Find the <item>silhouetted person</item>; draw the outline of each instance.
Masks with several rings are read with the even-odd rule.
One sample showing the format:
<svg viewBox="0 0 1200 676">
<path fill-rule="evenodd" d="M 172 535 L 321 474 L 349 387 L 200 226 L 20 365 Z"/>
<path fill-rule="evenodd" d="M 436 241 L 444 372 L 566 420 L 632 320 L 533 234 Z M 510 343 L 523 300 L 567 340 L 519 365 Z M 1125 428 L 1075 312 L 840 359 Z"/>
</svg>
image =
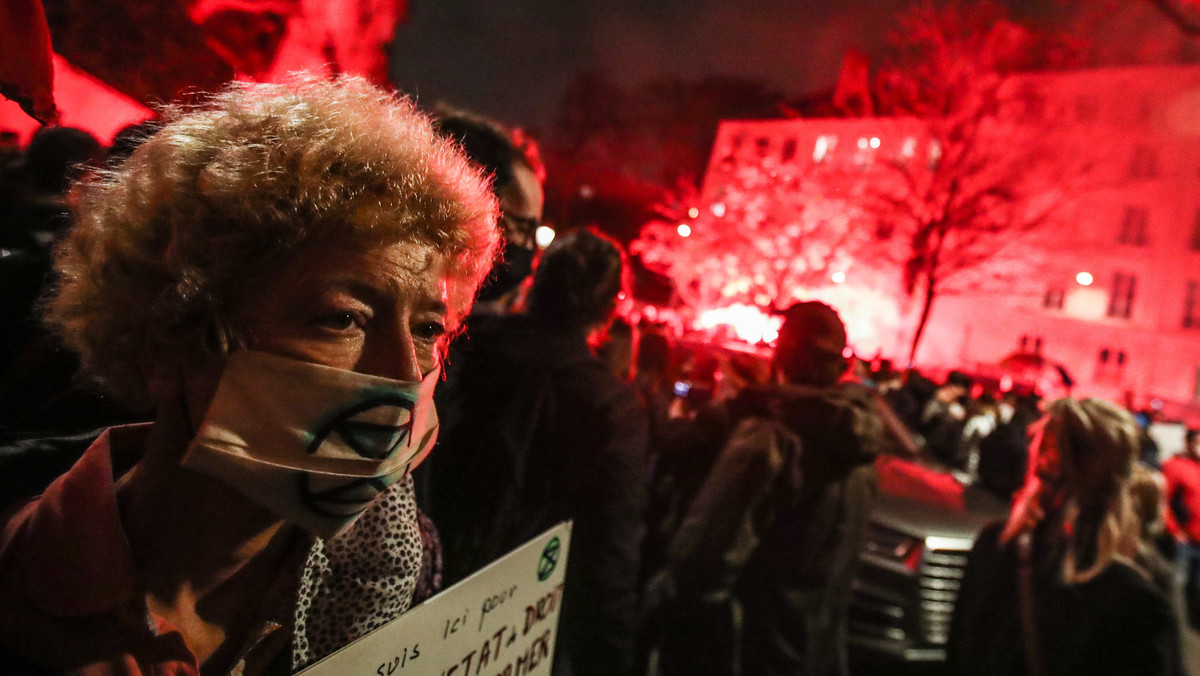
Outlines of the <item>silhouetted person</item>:
<svg viewBox="0 0 1200 676">
<path fill-rule="evenodd" d="M 1007 503 L 1024 482 L 1028 448 L 1030 439 L 1028 429 L 1040 416 L 1037 398 L 1031 396 L 1014 396 L 1006 400 L 1006 407 L 1011 406 L 1011 414 L 1001 414 L 1002 421 L 979 445 L 978 483 Z"/>
<path fill-rule="evenodd" d="M 0 257 L 0 368 L 0 442 L 25 437 L 78 432 L 132 419 L 129 413 L 108 398 L 72 382 L 79 366 L 76 357 L 43 328 L 37 302 L 51 283 L 51 246 L 68 229 L 71 220 L 70 189 L 73 181 L 81 177 L 87 166 L 99 162 L 101 147 L 97 140 L 84 130 L 66 127 L 45 129 L 35 134 L 15 171 L 17 197 L 0 210 L 0 246 L 7 254 Z"/>
<path fill-rule="evenodd" d="M 875 493 L 874 458 L 893 444 L 879 416 L 874 392 L 859 384 L 838 383 L 846 368 L 844 327 L 835 310 L 820 302 L 804 302 L 787 309 L 773 359 L 773 383 L 748 387 L 724 406 L 733 429 L 669 547 L 665 569 L 653 579 L 648 590 L 650 604 L 662 603 L 656 618 L 663 674 L 744 674 L 748 676 L 845 673 L 845 617 L 854 565 Z"/>
<path fill-rule="evenodd" d="M 518 140 L 513 133 L 493 121 L 464 110 L 443 107 L 434 113 L 434 130 L 457 143 L 469 159 L 490 177 L 492 191 L 500 204 L 501 212 L 498 224 L 503 236 L 502 256 L 495 261 L 478 295 L 462 334 L 451 342 L 446 363 L 454 363 L 461 347 L 469 341 L 474 317 L 508 313 L 518 300 L 522 285 L 531 273 L 536 250 L 535 234 L 543 213 L 543 190 L 544 170 L 533 142 L 523 136 Z M 430 509 L 430 477 L 441 458 L 435 454 L 413 472 L 418 503 L 427 513 Z"/>
<path fill-rule="evenodd" d="M 1185 571 L 1185 592 L 1188 621 L 1192 628 L 1200 630 L 1200 430 L 1190 429 L 1186 432 L 1184 449 L 1163 464 L 1163 473 L 1166 483 L 1166 526 L 1177 542 L 1176 555 Z"/>
<path fill-rule="evenodd" d="M 924 437 L 926 450 L 937 460 L 955 469 L 966 469 L 965 446 L 963 442 L 963 432 L 966 421 L 966 409 L 962 402 L 970 390 L 972 382 L 965 374 L 958 371 L 950 371 L 942 385 L 937 388 L 933 395 L 924 405 L 916 431 Z"/>
<path fill-rule="evenodd" d="M 524 135 L 507 130 L 495 122 L 462 110 L 446 109 L 435 113 L 434 125 L 438 133 L 455 140 L 469 158 L 492 177 L 492 189 L 500 203 L 501 211 L 500 225 L 504 238 L 503 252 L 480 292 L 473 313 L 482 314 L 508 311 L 516 299 L 518 288 L 531 272 L 537 248 L 535 237 L 543 215 L 544 197 L 542 185 L 545 172 L 535 145 Z"/>
<path fill-rule="evenodd" d="M 437 396 L 442 426 L 431 479 L 431 515 L 441 532 L 448 584 L 466 576 L 562 520 L 574 519 L 554 673 L 616 676 L 631 673 L 636 622 L 637 579 L 648 475 L 645 414 L 634 392 L 588 351 L 588 336 L 610 322 L 625 274 L 622 254 L 614 243 L 587 230 L 556 238 L 538 262 L 525 314 L 477 315 L 471 319 L 470 332 L 447 366 L 447 379 Z"/>
</svg>

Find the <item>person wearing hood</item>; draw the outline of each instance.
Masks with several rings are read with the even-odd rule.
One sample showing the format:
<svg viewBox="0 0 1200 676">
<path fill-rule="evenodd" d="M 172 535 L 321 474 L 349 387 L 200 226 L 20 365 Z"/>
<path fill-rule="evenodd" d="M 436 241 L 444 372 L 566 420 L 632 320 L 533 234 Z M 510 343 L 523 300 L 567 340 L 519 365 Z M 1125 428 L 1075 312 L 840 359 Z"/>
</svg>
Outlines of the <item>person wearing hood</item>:
<svg viewBox="0 0 1200 676">
<path fill-rule="evenodd" d="M 875 493 L 874 460 L 879 453 L 901 449 L 880 416 L 878 398 L 863 385 L 841 381 L 847 367 L 845 328 L 836 311 L 822 302 L 799 302 L 786 310 L 772 362 L 773 383 L 748 387 L 724 405 L 732 431 L 670 545 L 665 566 L 649 583 L 648 606 L 658 608 L 658 663 L 663 674 L 831 674 L 845 671 L 845 619 L 854 565 Z"/>
</svg>

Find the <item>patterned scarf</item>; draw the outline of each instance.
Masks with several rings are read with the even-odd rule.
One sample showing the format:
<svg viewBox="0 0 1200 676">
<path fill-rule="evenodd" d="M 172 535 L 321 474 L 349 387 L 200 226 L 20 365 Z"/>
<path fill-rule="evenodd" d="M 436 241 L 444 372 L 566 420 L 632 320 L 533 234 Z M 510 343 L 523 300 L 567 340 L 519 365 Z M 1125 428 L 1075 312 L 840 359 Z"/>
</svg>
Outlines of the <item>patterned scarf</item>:
<svg viewBox="0 0 1200 676">
<path fill-rule="evenodd" d="M 309 553 L 301 579 L 295 614 L 292 663 L 295 671 L 315 662 L 396 618 L 410 607 L 422 564 L 422 542 L 412 480 L 410 475 L 379 497 L 347 531 L 329 540 L 316 539 Z"/>
</svg>

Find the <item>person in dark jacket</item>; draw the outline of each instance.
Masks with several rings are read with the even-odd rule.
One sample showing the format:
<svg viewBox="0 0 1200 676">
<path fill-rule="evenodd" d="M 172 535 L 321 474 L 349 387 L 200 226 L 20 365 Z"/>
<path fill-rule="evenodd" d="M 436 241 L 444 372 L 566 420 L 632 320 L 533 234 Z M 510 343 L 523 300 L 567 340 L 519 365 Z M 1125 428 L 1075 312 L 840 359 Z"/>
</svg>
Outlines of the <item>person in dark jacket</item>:
<svg viewBox="0 0 1200 676">
<path fill-rule="evenodd" d="M 536 232 L 543 216 L 545 169 L 534 141 L 519 130 L 505 128 L 498 123 L 465 110 L 441 107 L 435 113 L 434 126 L 438 133 L 456 142 L 471 161 L 492 177 L 492 190 L 500 204 L 501 212 L 500 224 L 503 236 L 503 254 L 495 263 L 476 299 L 472 314 L 503 313 L 509 312 L 517 299 L 521 285 L 531 273 L 536 252 Z"/>
<path fill-rule="evenodd" d="M 747 388 L 725 405 L 732 431 L 669 546 L 666 567 L 649 583 L 649 604 L 659 604 L 659 668 L 664 674 L 743 674 L 756 676 L 845 673 L 845 614 L 856 556 L 875 492 L 873 459 L 890 445 L 873 393 L 861 385 L 838 382 L 845 369 L 846 329 L 834 309 L 820 302 L 804 302 L 788 308 L 773 358 L 774 384 Z"/>
<path fill-rule="evenodd" d="M 1135 563 L 1140 533 L 1128 491 L 1132 467 L 1139 448 L 1136 424 L 1126 411 L 1102 399 L 1063 400 L 1052 403 L 1030 447 L 1030 469 L 1007 522 L 985 527 L 970 553 L 955 606 L 948 649 L 950 672 L 972 676 L 1061 675 L 1158 676 L 1183 674 L 1177 622 L 1168 601 L 1152 583 L 1150 574 Z"/>
<path fill-rule="evenodd" d="M 442 425 L 437 464 L 430 467 L 430 512 L 441 533 L 448 584 L 465 577 L 561 520 L 574 519 L 554 673 L 616 676 L 631 673 L 636 616 L 637 580 L 648 476 L 646 415 L 633 391 L 588 351 L 588 335 L 608 324 L 624 284 L 625 268 L 619 248 L 591 230 L 560 236 L 544 253 L 535 273 L 526 313 L 507 315 L 475 315 L 448 366 L 446 385 L 437 392 Z"/>
</svg>

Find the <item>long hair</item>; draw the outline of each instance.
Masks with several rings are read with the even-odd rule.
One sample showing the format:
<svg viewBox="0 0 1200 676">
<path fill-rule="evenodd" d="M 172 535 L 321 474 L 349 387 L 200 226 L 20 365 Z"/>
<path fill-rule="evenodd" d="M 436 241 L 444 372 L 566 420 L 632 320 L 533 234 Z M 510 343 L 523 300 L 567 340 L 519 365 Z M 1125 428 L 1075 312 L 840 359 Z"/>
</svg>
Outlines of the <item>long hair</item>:
<svg viewBox="0 0 1200 676">
<path fill-rule="evenodd" d="M 1127 489 L 1134 461 L 1139 448 L 1136 424 L 1129 413 L 1109 402 L 1098 399 L 1062 399 L 1051 404 L 1035 435 L 1025 484 L 1018 493 L 1000 541 L 1007 544 L 1023 532 L 1033 532 L 1050 551 L 1061 552 L 1061 577 L 1068 584 L 1085 582 L 1095 577 L 1111 563 L 1119 560 L 1132 565 L 1131 557 L 1137 546 L 1137 522 L 1131 506 Z"/>
</svg>

